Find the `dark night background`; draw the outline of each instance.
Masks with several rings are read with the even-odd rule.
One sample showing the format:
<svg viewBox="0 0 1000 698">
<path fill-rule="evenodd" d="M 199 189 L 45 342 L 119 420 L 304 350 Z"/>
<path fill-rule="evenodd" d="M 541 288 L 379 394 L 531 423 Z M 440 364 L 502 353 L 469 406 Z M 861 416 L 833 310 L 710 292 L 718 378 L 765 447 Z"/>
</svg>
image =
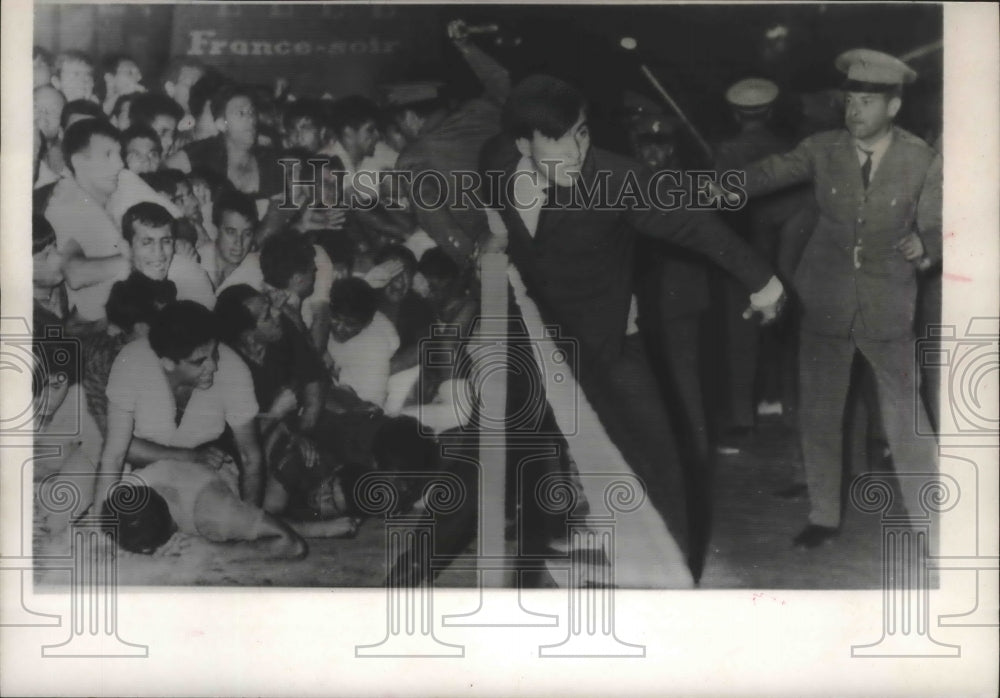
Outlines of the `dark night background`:
<svg viewBox="0 0 1000 698">
<path fill-rule="evenodd" d="M 447 21 L 460 17 L 471 24 L 498 23 L 501 32 L 475 39 L 510 69 L 515 79 L 542 70 L 563 77 L 582 87 L 591 99 L 595 138 L 607 147 L 619 147 L 620 130 L 613 125 L 626 89 L 660 102 L 637 69 L 640 61 L 646 62 L 709 141 L 724 137 L 732 126 L 722 97 L 727 85 L 751 74 L 774 79 L 784 91 L 776 115 L 791 136 L 802 125 L 799 95 L 836 88 L 842 78 L 833 68 L 834 57 L 848 48 L 868 47 L 899 55 L 942 38 L 942 8 L 936 4 L 849 4 L 789 5 L 600 5 L 588 6 L 478 5 L 454 6 L 332 5 L 281 5 L 280 17 L 266 17 L 271 6 L 199 5 L 36 5 L 35 42 L 52 50 L 80 48 L 98 57 L 118 50 L 135 55 L 148 80 L 161 74 L 171 51 L 187 45 L 190 28 L 212 28 L 220 37 L 310 39 L 379 35 L 400 38 L 404 48 L 394 57 L 323 60 L 318 56 L 301 59 L 205 59 L 245 82 L 269 83 L 279 75 L 291 78 L 295 91 L 336 92 L 338 85 L 365 86 L 416 78 L 444 79 L 459 97 L 478 89 L 471 73 L 444 35 Z M 933 139 L 941 129 L 942 51 L 935 51 L 912 62 L 921 77 L 907 92 L 899 122 L 922 137 Z M 779 25 L 788 28 L 783 48 L 764 38 L 768 29 Z M 638 39 L 639 50 L 628 54 L 618 46 L 623 35 Z"/>
</svg>

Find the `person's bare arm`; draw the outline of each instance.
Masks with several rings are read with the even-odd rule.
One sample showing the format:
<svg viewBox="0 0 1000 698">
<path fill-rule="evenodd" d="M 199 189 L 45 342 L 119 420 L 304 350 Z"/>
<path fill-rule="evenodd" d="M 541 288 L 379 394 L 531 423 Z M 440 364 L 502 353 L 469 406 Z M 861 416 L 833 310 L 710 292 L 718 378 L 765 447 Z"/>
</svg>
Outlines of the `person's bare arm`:
<svg viewBox="0 0 1000 698">
<path fill-rule="evenodd" d="M 222 450 L 211 446 L 194 449 L 164 446 L 135 436 L 128 447 L 127 461 L 137 467 L 142 467 L 163 460 L 174 460 L 196 462 L 217 469 L 221 466 L 226 456 Z"/>
<path fill-rule="evenodd" d="M 303 390 L 303 404 L 301 413 L 299 417 L 299 427 L 304 431 L 310 431 L 316 424 L 324 407 L 325 393 L 324 388 L 321 382 L 316 381 L 306 384 Z"/>
<path fill-rule="evenodd" d="M 63 264 L 62 268 L 68 289 L 77 290 L 91 286 L 113 279 L 125 279 L 131 271 L 131 263 L 126 255 L 118 255 L 96 258 L 88 258 L 79 244 L 75 240 L 71 240 L 63 247 Z"/>
<path fill-rule="evenodd" d="M 134 417 L 133 413 L 123 409 L 111 401 L 108 406 L 108 432 L 106 437 L 94 486 L 93 507 L 93 512 L 99 515 L 102 510 L 109 488 L 120 479 L 129 449 L 134 425 Z"/>
<path fill-rule="evenodd" d="M 259 506 L 262 504 L 264 489 L 264 466 L 255 421 L 251 420 L 246 423 L 232 428 L 235 441 L 243 467 L 241 482 L 241 496 L 243 500 Z"/>
</svg>

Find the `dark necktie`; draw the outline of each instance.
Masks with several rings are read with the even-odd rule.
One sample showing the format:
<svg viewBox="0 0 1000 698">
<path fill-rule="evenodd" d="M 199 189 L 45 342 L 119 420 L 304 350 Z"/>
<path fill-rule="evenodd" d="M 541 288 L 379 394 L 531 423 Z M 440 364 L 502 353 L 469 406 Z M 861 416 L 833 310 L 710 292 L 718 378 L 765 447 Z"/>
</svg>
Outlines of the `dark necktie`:
<svg viewBox="0 0 1000 698">
<path fill-rule="evenodd" d="M 858 148 L 867 157 L 861 167 L 861 174 L 864 187 L 867 189 L 870 181 L 872 165 L 872 159 L 873 151 Z"/>
</svg>

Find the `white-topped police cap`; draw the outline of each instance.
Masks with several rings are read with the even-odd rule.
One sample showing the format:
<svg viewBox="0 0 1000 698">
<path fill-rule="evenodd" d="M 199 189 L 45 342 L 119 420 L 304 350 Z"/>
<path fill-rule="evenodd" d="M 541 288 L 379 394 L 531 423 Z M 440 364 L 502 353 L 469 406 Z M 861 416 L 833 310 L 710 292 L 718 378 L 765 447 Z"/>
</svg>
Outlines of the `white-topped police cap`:
<svg viewBox="0 0 1000 698">
<path fill-rule="evenodd" d="M 762 78 L 748 78 L 739 81 L 729 87 L 725 93 L 725 97 L 728 103 L 740 109 L 759 109 L 769 106 L 777 99 L 779 92 L 778 86 L 772 81 Z"/>
<path fill-rule="evenodd" d="M 383 103 L 390 106 L 402 106 L 422 102 L 440 97 L 444 83 L 433 81 L 410 81 L 399 83 L 383 85 L 379 88 L 382 95 Z"/>
<path fill-rule="evenodd" d="M 885 92 L 913 82 L 918 74 L 905 63 L 894 56 L 875 50 L 861 48 L 847 51 L 839 55 L 835 61 L 836 68 L 848 77 L 842 88 L 850 92 Z"/>
</svg>

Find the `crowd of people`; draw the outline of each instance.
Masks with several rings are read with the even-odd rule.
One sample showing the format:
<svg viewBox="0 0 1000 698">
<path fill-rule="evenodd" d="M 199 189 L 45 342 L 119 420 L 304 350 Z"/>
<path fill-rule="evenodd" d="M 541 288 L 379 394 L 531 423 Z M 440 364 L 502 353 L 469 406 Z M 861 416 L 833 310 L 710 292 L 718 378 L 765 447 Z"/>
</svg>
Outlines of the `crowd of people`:
<svg viewBox="0 0 1000 698">
<path fill-rule="evenodd" d="M 109 56 L 99 67 L 84 53 L 34 51 L 34 325 L 40 362 L 54 365 L 51 328 L 79 340 L 81 371 L 41 371 L 35 382 L 39 439 L 64 445 L 62 461 L 35 474 L 75 478 L 84 496 L 77 510 L 44 525 L 65 528 L 72 517 L 135 497 L 149 505 L 120 514 L 117 543 L 133 553 L 155 551 L 177 530 L 266 557 L 301 558 L 311 537 L 352 536 L 363 518 L 355 484 L 379 470 L 395 477 L 401 511 L 420 504 L 421 490 L 406 474 L 448 470 L 473 483 L 467 459 L 444 455 L 447 441 L 474 451 L 476 414 L 454 403 L 470 378 L 460 360 L 444 364 L 422 360 L 421 341 L 432 337 L 461 354 L 480 307 L 479 262 L 486 253 L 505 250 L 543 316 L 576 341 L 578 381 L 612 439 L 643 483 L 697 576 L 708 534 L 709 464 L 762 419 L 789 411 L 796 384 L 788 370 L 800 351 L 805 478 L 813 514 L 795 544 L 812 548 L 834 537 L 839 525 L 840 427 L 855 350 L 873 366 L 887 448 L 914 466 L 934 458 L 905 434 L 916 382 L 896 375 L 912 341 L 916 277 L 940 260 L 940 155 L 891 123 L 910 73 L 875 52 L 847 58 L 847 128 L 811 137 L 795 148 L 768 124 L 778 87 L 766 79 L 743 80 L 726 94 L 740 132 L 715 150 L 718 170 L 746 169 L 750 205 L 726 218 L 705 210 L 598 209 L 580 199 L 579 182 L 602 172 L 618 188 L 637 173 L 684 168 L 677 156 L 677 123 L 641 97 L 620 126 L 631 136 L 632 152 L 622 156 L 591 146 L 586 102 L 578 88 L 546 75 L 517 83 L 453 21 L 447 32 L 484 87 L 480 97 L 455 104 L 429 82 L 385 89 L 380 102 L 356 94 L 329 99 L 249 88 L 192 59 L 174 59 L 154 87 L 128 55 Z M 423 192 L 380 186 L 379 172 L 506 172 L 516 187 L 493 192 L 495 218 L 479 208 L 412 206 Z M 529 553 L 558 547 L 565 525 L 506 492 L 509 521 Z M 443 555 L 456 555 L 474 539 L 475 501 L 440 519 L 437 544 Z M 546 472 L 575 473 L 559 428 L 544 428 L 551 450 L 518 485 L 529 491 Z M 725 429 L 717 429 L 701 378 L 715 359 L 728 373 Z M 544 395 L 531 397 L 531 376 L 511 374 L 507 407 L 541 399 L 544 422 L 555 423 Z M 717 308 L 726 349 L 719 358 L 704 355 L 704 315 Z M 395 580 L 412 584 L 427 570 L 414 548 L 396 566 Z M 777 328 L 761 328 L 751 313 L 773 322 L 790 296 L 800 301 Z M 863 155 L 850 175 L 844 163 L 857 143 Z M 86 423 L 73 437 L 61 436 L 60 423 Z M 143 486 L 118 484 L 125 471 L 139 476 Z M 512 175 L 528 169 L 537 175 L 531 185 Z M 455 327 L 447 340 L 434 327 Z"/>
</svg>

